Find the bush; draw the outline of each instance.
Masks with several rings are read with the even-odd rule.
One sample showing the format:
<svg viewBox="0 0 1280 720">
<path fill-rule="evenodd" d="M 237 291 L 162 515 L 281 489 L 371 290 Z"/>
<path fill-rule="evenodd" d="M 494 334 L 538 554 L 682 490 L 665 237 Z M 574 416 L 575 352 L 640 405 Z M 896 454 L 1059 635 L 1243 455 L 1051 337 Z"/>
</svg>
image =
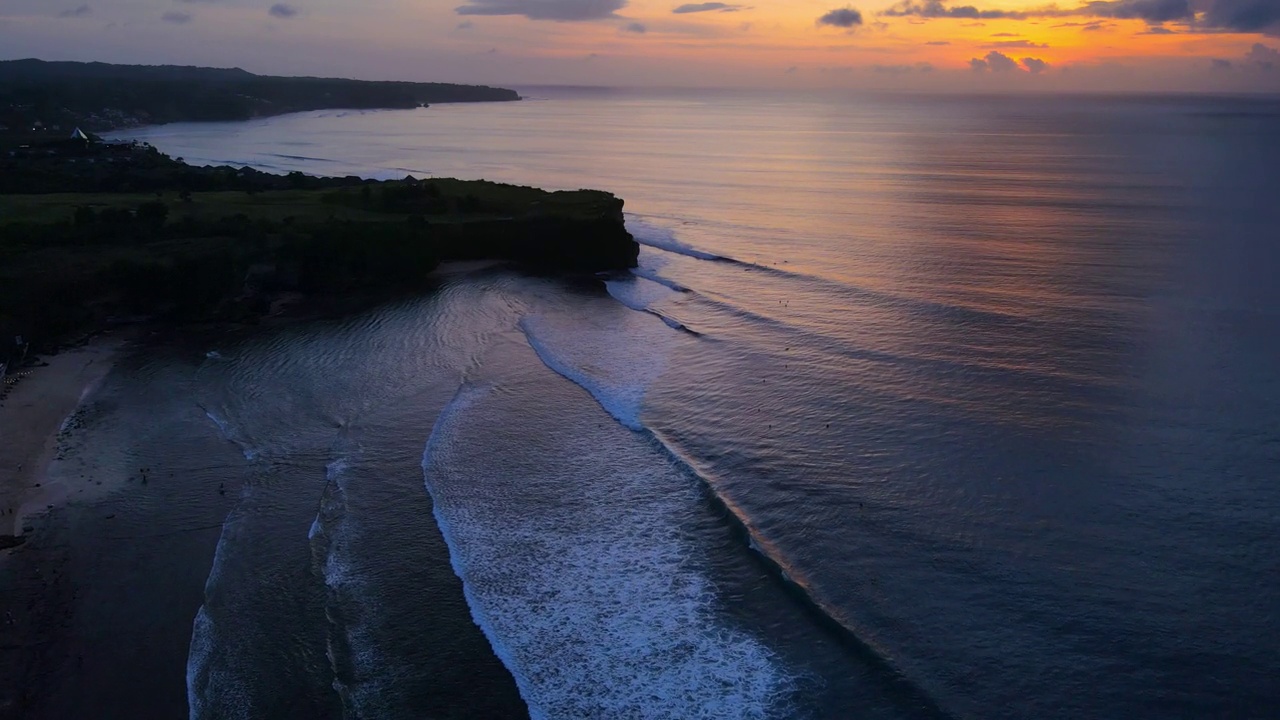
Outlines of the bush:
<svg viewBox="0 0 1280 720">
<path fill-rule="evenodd" d="M 135 213 L 138 220 L 149 224 L 155 226 L 163 225 L 167 218 L 169 213 L 168 205 L 160 201 L 152 201 L 140 204 Z"/>
</svg>

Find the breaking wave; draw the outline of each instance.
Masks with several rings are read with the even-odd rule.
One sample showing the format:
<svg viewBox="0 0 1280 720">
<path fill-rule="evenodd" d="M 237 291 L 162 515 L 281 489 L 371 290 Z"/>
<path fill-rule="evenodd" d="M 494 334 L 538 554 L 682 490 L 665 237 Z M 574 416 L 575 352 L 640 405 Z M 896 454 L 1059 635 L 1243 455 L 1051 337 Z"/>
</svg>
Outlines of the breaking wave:
<svg viewBox="0 0 1280 720">
<path fill-rule="evenodd" d="M 758 639 L 721 621 L 714 585 L 697 569 L 696 553 L 681 534 L 682 519 L 698 509 L 696 488 L 687 476 L 653 449 L 627 461 L 599 453 L 570 462 L 533 458 L 524 452 L 503 453 L 477 449 L 476 439 L 491 426 L 490 406 L 503 398 L 490 387 L 465 385 L 438 419 L 423 454 L 424 481 L 474 619 L 513 676 L 533 719 L 584 717 L 635 718 L 766 718 L 782 710 L 794 681 L 771 650 Z M 581 426 L 568 431 L 580 438 Z"/>
</svg>

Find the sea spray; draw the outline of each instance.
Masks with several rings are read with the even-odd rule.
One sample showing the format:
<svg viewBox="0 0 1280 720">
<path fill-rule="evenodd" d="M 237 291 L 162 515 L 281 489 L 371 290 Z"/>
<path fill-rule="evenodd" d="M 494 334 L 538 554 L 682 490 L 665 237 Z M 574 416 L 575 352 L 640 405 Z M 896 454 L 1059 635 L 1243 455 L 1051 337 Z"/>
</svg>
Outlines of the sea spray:
<svg viewBox="0 0 1280 720">
<path fill-rule="evenodd" d="M 639 244 L 696 259 L 717 261 L 724 259 L 719 255 L 695 248 L 678 239 L 672 230 L 640 219 L 630 215 L 627 219 L 627 227 Z"/>
<path fill-rule="evenodd" d="M 662 461 L 671 465 L 674 472 L 697 481 L 735 527 L 745 535 L 747 546 L 837 632 L 872 664 L 884 670 L 888 680 L 902 697 L 908 698 L 929 717 L 946 717 L 934 699 L 903 672 L 888 651 L 820 594 L 814 585 L 752 521 L 746 512 L 722 494 L 710 472 L 664 434 L 653 430 L 641 421 L 637 403 L 633 412 L 618 412 L 630 408 L 625 400 L 635 397 L 642 398 L 659 373 L 652 376 L 637 375 L 632 368 L 646 364 L 665 365 L 671 347 L 649 341 L 643 345 L 647 354 L 643 357 L 616 349 L 606 354 L 593 353 L 594 344 L 580 342 L 579 337 L 559 338 L 561 343 L 555 344 L 537 323 L 521 321 L 521 326 L 531 347 L 550 369 L 582 387 L 623 426 L 633 431 L 660 454 Z M 601 378 L 628 378 L 628 386 L 602 382 Z M 624 358 L 623 364 L 615 364 L 618 358 Z"/>
<path fill-rule="evenodd" d="M 562 426 L 546 434 L 574 446 L 547 458 L 477 448 L 477 437 L 511 411 L 508 396 L 487 385 L 465 385 L 437 421 L 423 454 L 424 483 L 433 501 L 433 511 L 475 620 L 515 679 L 532 717 L 766 718 L 779 711 L 793 680 L 767 645 L 721 619 L 714 587 L 701 568 L 700 555 L 679 530 L 699 508 L 696 486 L 646 443 L 632 444 L 605 429 L 606 437 L 594 437 L 596 410 L 575 418 L 559 415 Z M 626 448 L 610 457 L 586 449 L 600 446 L 606 439 L 626 442 Z"/>
</svg>

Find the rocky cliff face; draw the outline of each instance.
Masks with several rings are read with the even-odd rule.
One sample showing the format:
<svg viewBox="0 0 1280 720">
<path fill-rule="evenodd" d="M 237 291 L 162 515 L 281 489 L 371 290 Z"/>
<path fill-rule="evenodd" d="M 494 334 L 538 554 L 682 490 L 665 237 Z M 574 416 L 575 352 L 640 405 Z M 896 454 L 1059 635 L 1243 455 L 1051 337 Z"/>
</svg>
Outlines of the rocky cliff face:
<svg viewBox="0 0 1280 720">
<path fill-rule="evenodd" d="M 37 349 L 104 325 L 112 317 L 150 317 L 177 321 L 246 320 L 262 313 L 276 290 L 293 290 L 333 298 L 348 293 L 413 292 L 431 286 L 430 273 L 442 262 L 461 260 L 503 260 L 550 272 L 598 272 L 635 267 L 640 247 L 624 225 L 623 200 L 603 191 L 556 192 L 487 182 L 440 179 L 376 182 L 353 178 L 313 178 L 297 174 L 284 177 L 231 168 L 190 168 L 149 150 L 142 153 L 150 164 L 95 167 L 91 180 L 145 177 L 149 192 L 90 192 L 50 194 L 0 190 L 0 309 L 0 337 L 28 336 Z M 58 186 L 77 189 L 84 176 L 81 165 L 41 158 L 10 161 L 21 171 L 40 169 Z M 0 345 L 0 362 L 11 360 Z"/>
<path fill-rule="evenodd" d="M 640 247 L 625 227 L 618 200 L 618 213 L 595 218 L 535 217 L 469 222 L 440 239 L 441 259 L 445 261 L 477 259 L 505 259 L 544 270 L 587 271 L 619 270 L 636 267 Z"/>
</svg>

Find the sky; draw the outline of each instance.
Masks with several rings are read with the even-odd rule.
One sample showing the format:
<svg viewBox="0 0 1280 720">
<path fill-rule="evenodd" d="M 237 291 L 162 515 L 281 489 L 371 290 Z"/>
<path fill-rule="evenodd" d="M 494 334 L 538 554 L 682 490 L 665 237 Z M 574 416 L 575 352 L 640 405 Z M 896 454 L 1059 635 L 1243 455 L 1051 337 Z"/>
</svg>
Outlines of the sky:
<svg viewBox="0 0 1280 720">
<path fill-rule="evenodd" d="M 258 73 L 516 85 L 549 84 L 632 86 L 780 87 L 942 91 L 1107 91 L 1280 92 L 1280 0 L 1064 0 L 1055 4 L 1033 0 L 857 0 L 848 4 L 826 0 L 745 0 L 741 3 L 666 0 L 145 0 L 0 0 L 0 59 L 22 58 L 239 67 Z"/>
</svg>

